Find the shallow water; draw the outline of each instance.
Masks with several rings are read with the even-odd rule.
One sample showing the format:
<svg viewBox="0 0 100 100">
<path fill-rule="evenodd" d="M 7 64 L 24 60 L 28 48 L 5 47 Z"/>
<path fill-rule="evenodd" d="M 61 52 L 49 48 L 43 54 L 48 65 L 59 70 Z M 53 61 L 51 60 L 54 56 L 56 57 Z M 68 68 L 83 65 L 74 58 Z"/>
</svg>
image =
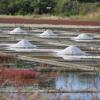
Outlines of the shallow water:
<svg viewBox="0 0 100 100">
<path fill-rule="evenodd" d="M 93 94 L 87 93 L 82 94 L 80 93 L 72 93 L 74 94 L 70 93 L 63 93 L 65 94 L 61 93 L 63 94 L 55 94 L 57 95 L 51 94 L 47 94 L 47 100 L 100 100 L 100 94 L 96 94 L 94 93 L 95 94 L 91 93 Z"/>
<path fill-rule="evenodd" d="M 76 72 L 78 73 L 74 72 L 73 73 L 67 72 L 63 72 L 65 73 L 58 73 L 60 74 L 56 73 L 57 74 L 53 73 L 46 73 L 46 77 L 50 78 L 48 77 L 52 76 L 53 77 L 54 75 L 53 82 L 52 80 L 50 84 L 52 84 L 51 87 L 53 84 L 53 88 L 57 89 L 62 90 L 70 91 L 70 93 L 38 93 L 40 94 L 36 93 L 11 93 L 7 94 L 9 99 L 6 100 L 18 100 L 15 98 L 19 98 L 19 100 L 100 100 L 100 93 L 98 92 L 99 93 L 87 92 L 82 93 L 80 92 L 72 92 L 74 91 L 89 90 L 87 89 L 95 90 L 99 91 L 100 89 L 100 79 L 99 74 L 95 72 L 96 73 L 88 72 L 90 73 L 82 72 Z M 45 83 L 48 84 L 48 83 L 49 82 Z M 31 98 L 33 99 L 28 99 Z M 6 94 L 5 95 L 6 97 Z"/>
<path fill-rule="evenodd" d="M 98 78 L 100 78 L 98 74 L 94 73 L 90 74 L 92 73 L 89 74 L 87 73 L 65 73 L 61 75 L 55 80 L 55 85 L 56 89 L 71 90 L 80 90 L 91 89 L 95 89 L 99 90 L 100 88 L 100 79 Z"/>
<path fill-rule="evenodd" d="M 74 92 L 72 91 L 88 90 L 88 89 L 95 90 L 99 91 L 100 89 L 100 78 L 98 73 L 89 73 L 91 74 L 87 73 L 66 73 L 59 75 L 55 80 L 55 88 L 57 89 L 64 90 L 69 91 L 67 90 Z M 89 92 L 91 93 L 85 92 L 87 93 L 58 93 L 54 94 L 50 93 L 46 94 L 47 99 L 48 98 L 47 100 L 100 100 L 100 93 L 98 92 L 99 93 L 95 93 Z"/>
</svg>

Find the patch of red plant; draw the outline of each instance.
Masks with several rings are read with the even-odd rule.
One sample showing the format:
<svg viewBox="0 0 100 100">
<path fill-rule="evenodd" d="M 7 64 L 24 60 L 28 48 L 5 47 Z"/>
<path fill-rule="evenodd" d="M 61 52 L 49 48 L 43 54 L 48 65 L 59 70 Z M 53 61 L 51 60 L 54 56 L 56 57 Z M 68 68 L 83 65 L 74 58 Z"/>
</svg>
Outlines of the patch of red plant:
<svg viewBox="0 0 100 100">
<path fill-rule="evenodd" d="M 35 82 L 35 78 L 38 78 L 40 74 L 39 72 L 34 71 L 30 69 L 13 69 L 9 68 L 11 69 L 1 69 L 0 72 L 0 84 L 2 84 L 7 80 L 12 81 L 18 85 L 23 85 L 23 84 L 27 85 L 31 85 L 36 82 L 38 81 L 36 80 Z"/>
</svg>

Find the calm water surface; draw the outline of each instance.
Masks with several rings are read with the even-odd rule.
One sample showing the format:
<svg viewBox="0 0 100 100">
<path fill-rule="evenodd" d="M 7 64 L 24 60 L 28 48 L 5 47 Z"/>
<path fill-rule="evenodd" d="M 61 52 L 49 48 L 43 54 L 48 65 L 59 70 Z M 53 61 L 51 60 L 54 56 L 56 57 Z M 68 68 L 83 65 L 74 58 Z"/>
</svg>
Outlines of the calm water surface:
<svg viewBox="0 0 100 100">
<path fill-rule="evenodd" d="M 67 73 L 62 73 L 56 78 L 54 82 L 55 82 L 55 87 L 56 89 L 73 91 L 88 90 L 88 89 L 95 90 L 99 91 L 100 89 L 100 77 L 98 73 L 88 73 L 84 72 L 76 73 L 69 73 L 65 72 Z M 48 99 L 49 100 L 100 100 L 100 94 L 98 93 L 94 93 L 90 92 L 92 93 L 58 93 L 54 94 L 50 93 L 46 94 L 46 95 Z"/>
</svg>

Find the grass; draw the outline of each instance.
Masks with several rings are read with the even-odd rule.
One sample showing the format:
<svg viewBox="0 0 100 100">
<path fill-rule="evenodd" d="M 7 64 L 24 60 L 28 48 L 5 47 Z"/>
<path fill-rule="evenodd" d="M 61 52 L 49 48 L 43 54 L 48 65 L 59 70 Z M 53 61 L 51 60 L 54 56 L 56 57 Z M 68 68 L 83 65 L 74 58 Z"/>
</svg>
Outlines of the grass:
<svg viewBox="0 0 100 100">
<path fill-rule="evenodd" d="M 69 17 L 74 20 L 78 20 L 89 21 L 100 21 L 100 11 L 97 12 L 93 13 L 92 13 L 85 15 L 81 15 L 73 16 Z"/>
<path fill-rule="evenodd" d="M 33 14 L 35 15 L 25 15 L 27 16 L 19 15 L 14 16 L 8 15 L 9 16 L 5 15 L 0 15 L 0 18 L 19 18 L 30 19 L 34 19 L 32 18 L 37 19 L 60 19 L 73 20 L 86 21 L 100 21 L 100 9 L 98 9 L 98 11 L 91 13 L 90 13 L 86 15 L 81 15 L 71 16 L 67 17 L 69 16 L 56 16 L 45 14 L 39 15 Z"/>
</svg>

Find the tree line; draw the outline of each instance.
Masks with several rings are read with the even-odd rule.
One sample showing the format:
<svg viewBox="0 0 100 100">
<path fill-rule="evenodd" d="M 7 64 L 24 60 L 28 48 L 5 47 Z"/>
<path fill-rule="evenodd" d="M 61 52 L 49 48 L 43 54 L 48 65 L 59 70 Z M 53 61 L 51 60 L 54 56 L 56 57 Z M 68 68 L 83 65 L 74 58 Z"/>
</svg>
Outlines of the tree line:
<svg viewBox="0 0 100 100">
<path fill-rule="evenodd" d="M 26 15 L 31 14 L 29 15 L 34 14 L 45 14 L 60 15 L 64 15 L 69 16 L 71 15 L 86 14 L 89 12 L 90 12 L 94 11 L 100 7 L 100 0 L 0 0 L 0 14 L 13 15 Z"/>
</svg>

